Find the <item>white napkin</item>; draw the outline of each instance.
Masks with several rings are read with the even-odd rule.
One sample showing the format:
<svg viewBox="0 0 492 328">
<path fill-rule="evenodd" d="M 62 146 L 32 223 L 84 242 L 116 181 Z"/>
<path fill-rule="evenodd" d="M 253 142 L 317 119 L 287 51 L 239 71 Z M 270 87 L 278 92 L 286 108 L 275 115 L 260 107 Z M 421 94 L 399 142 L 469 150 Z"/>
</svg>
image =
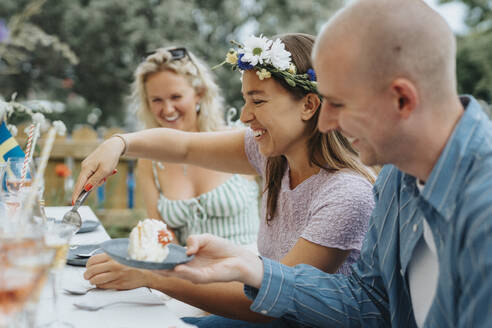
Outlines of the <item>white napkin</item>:
<svg viewBox="0 0 492 328">
<path fill-rule="evenodd" d="M 144 303 L 146 304 L 131 304 L 130 306 L 134 307 L 150 305 L 164 305 L 165 303 L 161 298 L 156 295 L 151 293 L 148 288 L 142 287 L 135 289 L 122 291 L 112 290 L 95 290 L 91 291 L 85 295 L 77 298 L 74 304 L 85 305 L 100 306 L 111 303 L 122 301 L 129 302 Z"/>
<path fill-rule="evenodd" d="M 146 305 L 136 304 L 124 304 L 112 306 L 100 310 L 96 316 L 92 312 L 80 311 L 74 312 L 89 314 L 85 317 L 95 323 L 97 327 L 103 326 L 109 328 L 132 327 L 149 327 L 156 327 L 155 322 L 157 317 L 162 316 L 159 327 L 166 328 L 196 328 L 196 326 L 187 324 L 180 320 L 173 314 L 169 317 L 170 310 L 166 306 L 162 298 L 155 294 L 151 293 L 148 288 L 144 287 L 126 291 L 106 290 L 94 290 L 83 296 L 74 296 L 77 304 L 100 306 L 118 301 L 127 301 L 142 302 Z"/>
<path fill-rule="evenodd" d="M 64 273 L 61 284 L 62 290 L 66 289 L 74 291 L 78 291 L 82 292 L 89 289 L 96 287 L 95 285 L 90 284 L 90 282 L 84 279 L 83 276 L 83 271 L 77 271 L 73 270 L 73 271 L 65 273 L 64 271 Z"/>
</svg>

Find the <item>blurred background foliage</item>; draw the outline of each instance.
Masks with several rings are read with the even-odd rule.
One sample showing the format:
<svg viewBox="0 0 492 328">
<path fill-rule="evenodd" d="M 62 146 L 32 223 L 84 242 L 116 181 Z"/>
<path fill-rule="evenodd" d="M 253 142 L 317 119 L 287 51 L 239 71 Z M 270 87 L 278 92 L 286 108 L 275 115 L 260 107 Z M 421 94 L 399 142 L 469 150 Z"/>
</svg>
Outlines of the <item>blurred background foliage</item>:
<svg viewBox="0 0 492 328">
<path fill-rule="evenodd" d="M 471 94 L 485 101 L 489 104 L 492 103 L 492 0 L 464 0 L 459 1 L 468 7 L 465 22 L 469 28 L 466 34 L 458 37 L 457 71 L 458 73 L 458 85 L 460 93 L 466 93 Z M 441 0 L 440 3 L 448 3 L 454 1 L 448 0 Z"/>
<path fill-rule="evenodd" d="M 135 121 L 126 108 L 126 99 L 134 70 L 144 55 L 158 47 L 170 45 L 185 45 L 212 66 L 222 61 L 233 39 L 241 41 L 250 33 L 262 33 L 269 36 L 284 32 L 301 32 L 316 34 L 324 21 L 343 4 L 343 0 L 227 0 L 186 0 L 1 0 L 0 5 L 0 95 L 7 99 L 16 91 L 18 100 L 43 99 L 63 104 L 62 109 L 51 114 L 51 119 L 62 119 L 70 130 L 77 123 L 90 124 L 95 127 L 106 126 L 119 126 L 129 130 L 135 129 Z M 458 37 L 458 61 L 457 66 L 460 92 L 473 94 L 488 102 L 492 102 L 492 0 L 462 0 L 468 9 L 466 21 L 468 28 L 466 34 Z M 218 69 L 215 75 L 224 92 L 227 107 L 241 108 L 242 103 L 239 74 L 232 74 L 228 69 Z M 439 0 L 443 4 L 451 0 Z"/>
<path fill-rule="evenodd" d="M 230 46 L 229 41 L 233 39 L 240 40 L 252 33 L 262 33 L 269 36 L 279 33 L 295 31 L 316 34 L 323 22 L 342 4 L 341 0 L 327 2 L 323 0 L 209 0 L 205 1 L 195 0 L 40 0 L 1 0 L 0 5 L 0 18 L 9 35 L 0 45 L 8 50 L 3 52 L 0 47 L 0 94 L 7 100 L 14 91 L 18 93 L 17 99 L 33 98 L 55 100 L 65 104 L 64 112 L 60 114 L 70 130 L 76 123 L 89 123 L 95 126 L 120 126 L 130 129 L 135 128 L 133 116 L 127 114 L 125 97 L 129 94 L 129 88 L 134 70 L 145 54 L 161 46 L 174 45 L 185 45 L 212 66 L 222 61 Z M 239 75 L 222 68 L 215 72 L 224 92 L 227 107 L 241 108 L 242 104 Z M 36 27 L 35 33 L 13 28 L 13 20 L 24 10 L 24 26 Z M 18 61 L 7 60 L 6 56 L 14 48 L 17 52 Z M 56 48 L 46 40 L 56 39 L 59 44 Z M 25 43 L 33 46 L 18 47 Z"/>
</svg>

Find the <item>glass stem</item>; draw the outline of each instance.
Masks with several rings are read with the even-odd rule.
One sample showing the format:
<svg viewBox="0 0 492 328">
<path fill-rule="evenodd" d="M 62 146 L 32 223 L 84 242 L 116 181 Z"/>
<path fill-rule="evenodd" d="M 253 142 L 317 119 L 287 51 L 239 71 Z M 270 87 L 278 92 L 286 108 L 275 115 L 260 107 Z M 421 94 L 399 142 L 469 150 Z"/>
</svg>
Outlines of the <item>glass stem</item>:
<svg viewBox="0 0 492 328">
<path fill-rule="evenodd" d="M 59 278 L 59 270 L 53 270 L 51 274 L 52 278 L 52 284 L 53 300 L 54 318 L 54 322 L 58 323 L 59 321 L 59 310 L 58 295 L 57 295 L 59 288 L 58 290 Z"/>
</svg>

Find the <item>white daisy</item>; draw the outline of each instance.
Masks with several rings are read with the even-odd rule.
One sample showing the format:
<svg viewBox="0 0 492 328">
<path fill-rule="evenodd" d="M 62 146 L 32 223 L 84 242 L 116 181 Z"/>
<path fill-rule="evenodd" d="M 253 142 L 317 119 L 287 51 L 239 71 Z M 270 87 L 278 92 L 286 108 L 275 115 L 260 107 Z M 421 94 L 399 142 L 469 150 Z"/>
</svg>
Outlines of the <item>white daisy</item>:
<svg viewBox="0 0 492 328">
<path fill-rule="evenodd" d="M 38 113 L 33 114 L 32 117 L 33 123 L 41 125 L 43 124 L 45 119 L 44 115 L 38 112 Z"/>
<path fill-rule="evenodd" d="M 280 39 L 276 39 L 271 46 L 270 50 L 268 50 L 268 56 L 271 64 L 275 67 L 280 70 L 286 70 L 290 68 L 290 61 L 291 53 L 285 50 L 285 45 Z"/>
<path fill-rule="evenodd" d="M 94 125 L 98 122 L 99 116 L 95 113 L 92 112 L 88 114 L 87 118 L 87 122 L 92 125 Z"/>
<path fill-rule="evenodd" d="M 57 134 L 62 136 L 65 135 L 66 131 L 66 127 L 64 123 L 61 121 L 57 120 L 52 122 L 53 128 L 56 130 Z"/>
<path fill-rule="evenodd" d="M 268 59 L 268 50 L 273 42 L 260 34 L 260 37 L 250 36 L 244 43 L 244 48 L 240 49 L 239 52 L 245 55 L 241 59 L 241 61 L 250 63 L 251 65 L 256 66 L 258 63 L 261 64 Z"/>
</svg>

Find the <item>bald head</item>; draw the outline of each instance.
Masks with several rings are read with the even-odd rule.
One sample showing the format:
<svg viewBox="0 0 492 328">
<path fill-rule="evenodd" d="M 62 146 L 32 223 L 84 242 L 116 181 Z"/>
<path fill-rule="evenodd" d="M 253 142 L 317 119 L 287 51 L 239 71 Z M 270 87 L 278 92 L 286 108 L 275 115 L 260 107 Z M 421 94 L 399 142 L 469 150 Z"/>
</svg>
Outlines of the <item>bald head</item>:
<svg viewBox="0 0 492 328">
<path fill-rule="evenodd" d="M 327 23 L 318 37 L 314 51 L 315 60 L 323 61 L 326 53 L 341 52 L 344 59 L 349 62 L 350 72 L 354 80 L 376 88 L 384 88 L 395 78 L 406 78 L 415 83 L 423 101 L 430 103 L 455 94 L 456 90 L 455 63 L 455 41 L 452 31 L 442 17 L 420 0 L 358 0 L 342 10 Z"/>
</svg>

